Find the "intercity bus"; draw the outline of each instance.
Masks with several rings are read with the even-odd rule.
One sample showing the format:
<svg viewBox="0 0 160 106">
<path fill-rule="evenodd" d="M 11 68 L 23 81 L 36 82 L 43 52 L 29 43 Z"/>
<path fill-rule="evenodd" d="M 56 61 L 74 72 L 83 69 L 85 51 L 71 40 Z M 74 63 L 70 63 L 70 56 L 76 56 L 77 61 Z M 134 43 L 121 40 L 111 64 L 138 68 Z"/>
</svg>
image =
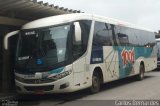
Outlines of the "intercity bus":
<svg viewBox="0 0 160 106">
<path fill-rule="evenodd" d="M 113 19 L 91 14 L 80 13 L 78 14 L 69 14 L 54 16 L 36 20 L 28 23 L 22 26 L 21 30 L 12 32 L 8 34 L 8 36 L 19 35 L 16 53 L 15 66 L 15 78 L 16 88 L 19 93 L 27 94 L 32 93 L 45 93 L 43 94 L 52 93 L 57 93 L 72 92 L 87 88 L 93 93 L 99 92 L 101 84 L 120 79 L 132 76 L 136 76 L 137 80 L 142 80 L 144 77 L 144 73 L 152 70 L 157 67 L 157 57 L 156 44 L 154 32 L 134 25 L 129 23 Z"/>
</svg>

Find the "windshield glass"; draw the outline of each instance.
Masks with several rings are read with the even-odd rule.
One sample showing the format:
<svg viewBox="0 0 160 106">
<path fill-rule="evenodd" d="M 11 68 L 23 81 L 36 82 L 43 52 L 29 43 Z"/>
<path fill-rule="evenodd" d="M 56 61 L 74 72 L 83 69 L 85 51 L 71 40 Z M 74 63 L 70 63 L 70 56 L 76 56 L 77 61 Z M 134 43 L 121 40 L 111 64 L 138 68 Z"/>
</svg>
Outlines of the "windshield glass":
<svg viewBox="0 0 160 106">
<path fill-rule="evenodd" d="M 70 29 L 70 25 L 61 25 L 57 26 L 32 30 L 25 30 L 21 31 L 20 35 L 19 44 L 18 42 L 16 61 L 17 65 L 16 66 L 30 69 L 34 70 L 34 69 L 39 71 L 41 70 L 45 70 L 42 68 L 46 68 L 57 64 L 58 63 L 65 62 L 68 58 L 68 43 L 70 38 L 69 35 Z"/>
</svg>

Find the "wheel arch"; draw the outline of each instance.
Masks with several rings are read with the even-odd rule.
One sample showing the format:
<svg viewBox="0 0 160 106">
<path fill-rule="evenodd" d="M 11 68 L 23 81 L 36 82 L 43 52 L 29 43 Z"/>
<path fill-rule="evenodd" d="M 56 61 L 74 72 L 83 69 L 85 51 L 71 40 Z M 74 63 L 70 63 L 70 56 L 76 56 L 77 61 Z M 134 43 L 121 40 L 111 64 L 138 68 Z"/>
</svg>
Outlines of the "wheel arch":
<svg viewBox="0 0 160 106">
<path fill-rule="evenodd" d="M 96 66 L 93 71 L 92 75 L 92 77 L 94 73 L 97 72 L 100 77 L 100 83 L 103 84 L 104 82 L 104 75 L 101 67 L 100 66 Z"/>
<path fill-rule="evenodd" d="M 142 62 L 141 60 L 140 65 L 143 65 L 144 69 L 144 73 L 145 71 L 145 65 L 143 60 Z"/>
</svg>

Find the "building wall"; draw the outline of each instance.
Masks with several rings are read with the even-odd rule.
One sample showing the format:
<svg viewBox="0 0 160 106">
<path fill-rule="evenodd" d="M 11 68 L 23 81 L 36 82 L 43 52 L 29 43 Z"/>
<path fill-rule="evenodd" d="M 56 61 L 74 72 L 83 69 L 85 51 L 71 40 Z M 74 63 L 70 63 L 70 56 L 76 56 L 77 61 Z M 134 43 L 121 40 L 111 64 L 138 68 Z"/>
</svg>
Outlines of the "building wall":
<svg viewBox="0 0 160 106">
<path fill-rule="evenodd" d="M 17 19 L 6 17 L 4 17 L 0 16 L 0 91 L 2 90 L 3 86 L 3 84 L 10 83 L 10 86 L 14 86 L 12 85 L 14 80 L 13 79 L 13 73 L 14 57 L 14 51 L 10 50 L 9 50 L 9 54 L 7 55 L 4 50 L 3 43 L 4 36 L 8 33 L 12 31 L 20 29 L 20 28 L 23 24 L 27 22 L 27 21 Z M 10 45 L 8 46 L 12 47 L 10 49 L 13 49 L 16 45 L 15 46 L 16 41 L 16 37 L 13 37 L 10 41 Z M 9 59 L 9 63 L 5 62 L 8 60 L 6 59 Z M 8 88 L 7 85 L 6 88 Z"/>
<path fill-rule="evenodd" d="M 16 26 L 6 25 L 0 25 L 0 90 L 2 86 L 2 81 L 1 83 L 2 79 L 3 71 L 7 71 L 3 69 L 5 68 L 3 67 L 9 67 L 7 68 L 11 71 L 12 66 L 13 68 L 12 64 L 5 64 L 3 59 L 4 59 L 3 55 L 4 56 L 3 44 L 3 40 L 4 36 L 5 35 L 9 32 L 19 29 L 21 27 Z M 12 60 L 11 60 L 13 63 L 13 56 L 10 56 L 8 57 L 12 57 Z"/>
</svg>

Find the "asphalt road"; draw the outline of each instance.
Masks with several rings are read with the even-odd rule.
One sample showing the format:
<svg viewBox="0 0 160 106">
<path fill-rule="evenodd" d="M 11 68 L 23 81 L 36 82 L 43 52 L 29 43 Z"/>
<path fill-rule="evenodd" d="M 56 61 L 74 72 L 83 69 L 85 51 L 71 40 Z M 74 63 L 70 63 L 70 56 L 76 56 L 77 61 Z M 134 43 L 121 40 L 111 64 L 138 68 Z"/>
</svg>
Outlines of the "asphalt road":
<svg viewBox="0 0 160 106">
<path fill-rule="evenodd" d="M 102 90 L 98 93 L 94 94 L 89 94 L 87 90 L 84 90 L 68 94 L 61 94 L 41 95 L 30 95 L 20 96 L 14 101 L 18 101 L 18 106 L 83 106 L 95 106 L 99 105 L 103 106 L 109 106 L 114 105 L 112 104 L 116 102 L 107 101 L 105 100 L 160 100 L 160 71 L 151 71 L 153 72 L 145 73 L 145 77 L 144 80 L 140 81 L 135 80 L 135 78 L 134 77 L 123 79 L 105 84 L 102 86 Z"/>
</svg>

